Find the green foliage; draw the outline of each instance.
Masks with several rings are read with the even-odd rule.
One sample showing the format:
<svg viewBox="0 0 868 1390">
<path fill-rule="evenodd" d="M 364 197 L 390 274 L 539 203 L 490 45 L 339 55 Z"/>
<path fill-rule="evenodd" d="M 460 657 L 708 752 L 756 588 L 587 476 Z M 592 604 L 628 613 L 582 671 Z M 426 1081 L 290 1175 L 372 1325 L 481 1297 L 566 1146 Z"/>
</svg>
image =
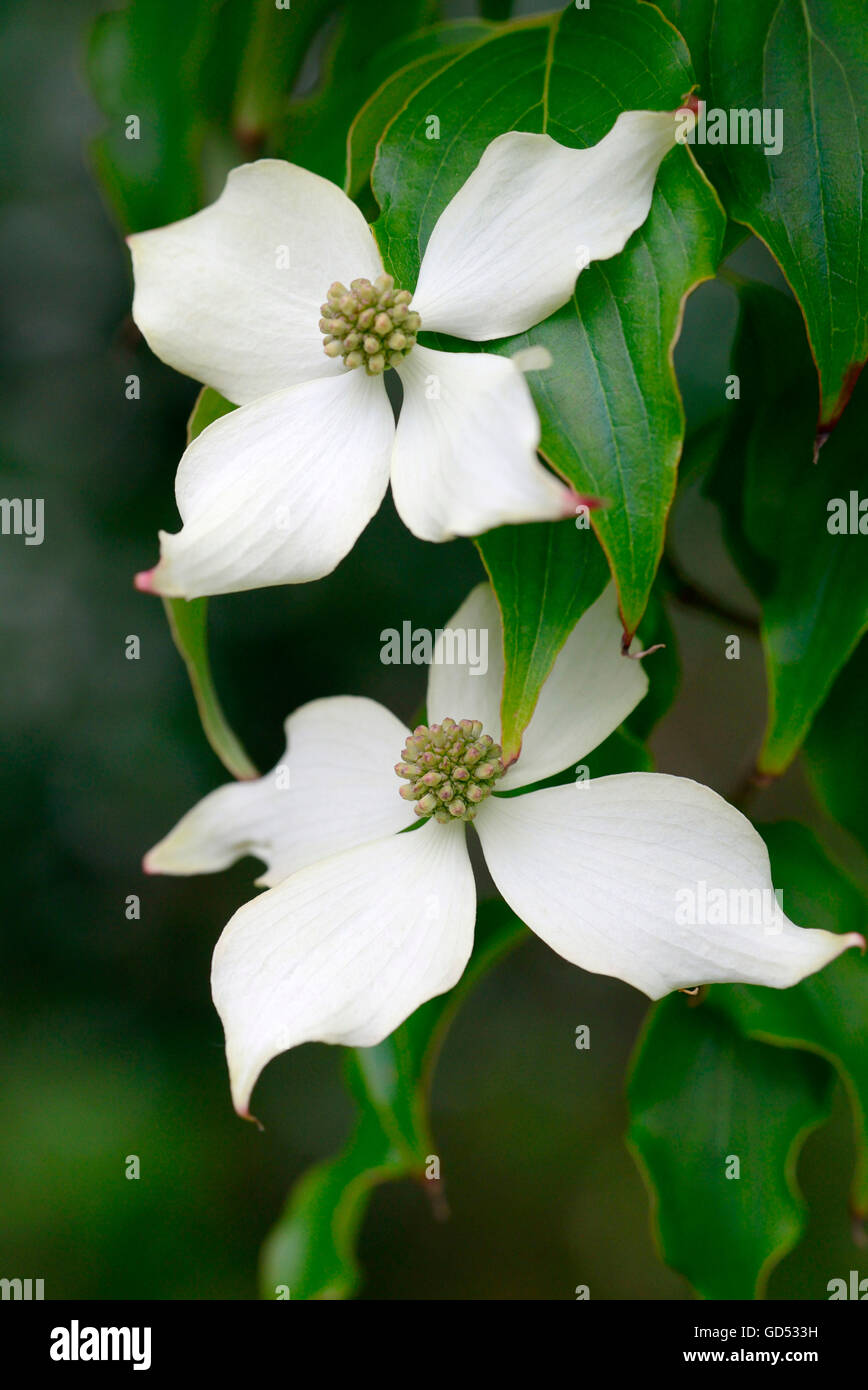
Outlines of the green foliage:
<svg viewBox="0 0 868 1390">
<path fill-rule="evenodd" d="M 450 1022 L 468 991 L 522 936 L 526 929 L 502 903 L 489 900 L 478 905 L 475 952 L 457 988 L 426 1003 L 381 1045 L 347 1053 L 346 1080 L 359 1112 L 353 1132 L 341 1153 L 306 1173 L 294 1187 L 284 1212 L 264 1245 L 260 1275 L 262 1297 L 274 1298 L 277 1286 L 289 1286 L 293 1298 L 343 1298 L 355 1291 L 362 1276 L 355 1257 L 355 1244 L 372 1191 L 378 1184 L 401 1178 L 415 1178 L 426 1187 L 436 1213 L 445 1211 L 443 1179 L 428 1116 L 432 1070 Z"/>
<path fill-rule="evenodd" d="M 683 996 L 669 996 L 655 1008 L 634 1060 L 629 1088 L 631 1116 L 630 1144 L 649 1183 L 662 1256 L 706 1298 L 751 1299 L 761 1292 L 771 1269 L 796 1242 L 804 1230 L 805 1210 L 795 1183 L 795 1164 L 804 1139 L 829 1113 L 831 1071 L 821 1058 L 769 1047 L 742 1036 L 710 999 L 693 1009 Z"/>
<path fill-rule="evenodd" d="M 291 159 L 339 184 L 343 184 L 347 158 L 347 134 L 357 112 L 382 78 L 380 60 L 384 35 L 393 41 L 431 23 L 436 16 L 433 0 L 378 0 L 376 19 L 373 23 L 367 7 L 353 0 L 346 0 L 340 9 L 337 26 L 326 52 L 318 82 L 312 93 L 292 100 L 267 145 L 267 153 Z"/>
<path fill-rule="evenodd" d="M 837 679 L 827 700 L 813 724 L 804 747 L 805 765 L 815 789 L 833 817 L 856 837 L 863 849 L 868 853 L 868 802 L 860 770 L 868 764 L 868 721 L 865 716 L 865 693 L 868 688 L 868 644 L 863 640 Z"/>
<path fill-rule="evenodd" d="M 868 225 L 863 204 L 864 172 L 868 151 L 864 115 L 868 101 L 868 30 L 861 0 L 663 0 L 659 6 L 681 30 L 690 48 L 703 99 L 710 109 L 781 112 L 781 152 L 767 155 L 760 142 L 695 145 L 696 154 L 718 190 L 729 215 L 755 232 L 772 251 L 796 296 L 805 319 L 822 386 L 821 422 L 826 426 L 839 418 L 868 352 Z"/>
<path fill-rule="evenodd" d="M 230 168 L 258 155 L 280 155 L 342 183 L 348 129 L 357 111 L 370 94 L 381 59 L 383 32 L 396 40 L 435 17 L 431 0 L 381 0 L 376 24 L 371 23 L 365 7 L 350 0 L 298 0 L 280 9 L 270 0 L 191 0 L 180 7 L 170 0 L 133 0 L 124 8 L 101 15 L 93 29 L 88 56 L 89 80 L 109 125 L 92 145 L 97 171 L 126 230 L 139 231 L 188 216 L 217 195 Z M 319 80 L 311 93 L 294 94 L 303 66 L 322 28 L 337 13 Z M 127 125 L 130 115 L 138 120 L 137 130 Z M 389 117 L 397 108 L 380 105 Z"/>
<path fill-rule="evenodd" d="M 634 1059 L 630 1089 L 631 1143 L 650 1183 L 663 1256 L 707 1297 L 749 1298 L 762 1291 L 770 1270 L 803 1234 L 805 1213 L 795 1185 L 795 1164 L 806 1133 L 826 1118 L 831 1078 L 838 1072 L 852 1107 L 857 1155 L 851 1210 L 861 1219 L 868 1213 L 868 1023 L 865 961 L 851 950 L 790 990 L 741 985 L 713 986 L 695 1008 L 673 995 L 655 1007 Z M 783 823 L 761 827 L 769 848 L 775 885 L 784 885 L 784 912 L 801 926 L 841 932 L 865 930 L 868 911 L 863 897 L 802 825 Z M 725 1177 L 724 1159 L 731 1154 L 740 1160 L 739 1178 Z"/>
<path fill-rule="evenodd" d="M 740 286 L 741 325 L 732 366 L 741 383 L 741 399 L 731 405 L 731 428 L 723 438 L 709 490 L 721 507 L 731 552 L 762 603 L 762 632 L 769 686 L 769 720 L 759 761 L 761 772 L 782 773 L 797 753 L 815 715 L 868 624 L 868 576 L 858 510 L 852 530 L 852 499 L 864 475 L 864 440 L 868 414 L 868 378 L 858 385 L 841 423 L 812 463 L 816 394 L 815 375 L 794 302 L 766 286 L 745 283 Z M 840 515 L 846 528 L 841 534 L 836 521 Z"/>
<path fill-rule="evenodd" d="M 475 44 L 492 35 L 492 26 L 472 20 L 464 20 L 430 27 L 386 48 L 380 55 L 375 73 L 384 72 L 383 79 L 355 116 L 348 134 L 344 189 L 353 197 L 361 196 L 370 177 L 380 140 L 389 123 L 407 99 L 411 97 L 429 80 Z"/>
<path fill-rule="evenodd" d="M 259 153 L 288 158 L 335 181 L 378 219 L 373 229 L 388 270 L 411 287 L 435 221 L 495 136 L 512 129 L 546 132 L 565 145 L 584 148 L 603 137 L 623 109 L 674 109 L 696 85 L 710 108 L 784 110 L 782 151 L 772 156 L 751 142 L 675 149 L 662 164 L 649 217 L 620 255 L 583 270 L 570 303 L 524 335 L 474 348 L 509 355 L 529 346 L 547 348 L 552 365 L 527 374 L 542 425 L 542 454 L 578 491 L 607 500 L 586 537 L 571 522 L 505 527 L 476 539 L 504 618 L 503 746 L 514 756 L 559 650 L 612 571 L 626 634 L 666 649 L 647 658 L 648 698 L 588 761 L 594 776 L 653 766 L 645 741 L 674 698 L 680 674 L 666 602 L 676 582 L 661 558 L 686 430 L 673 356 L 686 299 L 752 231 L 771 249 L 794 295 L 737 278 L 740 317 L 732 364 L 741 393 L 706 425 L 696 475 L 712 455 L 704 489 L 717 504 L 729 552 L 759 601 L 770 710 L 758 768 L 779 775 L 803 748 L 811 782 L 828 810 L 868 851 L 868 813 L 856 769 L 868 759 L 863 693 L 868 675 L 868 579 L 859 505 L 868 410 L 868 377 L 856 381 L 868 349 L 868 260 L 862 198 L 868 42 L 859 0 L 597 0 L 588 8 L 512 21 L 510 0 L 485 0 L 476 18 L 444 23 L 431 0 L 294 0 L 290 9 L 246 0 L 137 0 L 96 20 L 88 54 L 89 78 L 108 125 L 92 147 L 98 173 L 124 229 L 140 230 L 190 215 L 217 194 L 230 167 Z M 705 1297 L 754 1298 L 806 1225 L 794 1171 L 804 1136 L 825 1118 L 836 1074 L 851 1100 L 857 1153 L 851 1208 L 861 1218 L 868 1212 L 868 1031 L 864 961 L 851 951 L 791 991 L 715 985 L 700 1002 L 672 996 L 655 1007 L 632 1064 L 630 1141 L 651 1188 L 662 1255 Z M 440 1210 L 445 1198 L 425 1170 L 436 1149 L 430 1114 L 431 1075 L 441 1041 L 464 995 L 524 932 L 521 923 L 500 903 L 480 905 L 475 955 L 459 987 L 424 1006 L 379 1047 L 346 1052 L 345 1071 L 357 1121 L 342 1152 L 301 1175 L 262 1253 L 261 1291 L 269 1299 L 285 1284 L 294 1298 L 348 1297 L 360 1286 L 357 1241 L 373 1189 L 401 1177 L 418 1180 Z M 865 931 L 865 897 L 802 826 L 763 826 L 788 915 L 804 926 Z M 172 635 L 188 669 L 206 739 L 234 777 L 257 775 L 222 711 L 210 672 L 206 601 L 165 600 Z M 189 419 L 189 440 L 234 407 L 204 388 Z M 829 530 L 833 500 L 842 499 L 846 528 Z"/>
<path fill-rule="evenodd" d="M 806 1049 L 825 1058 L 835 1067 L 845 1087 L 852 1107 L 857 1155 L 851 1202 L 853 1213 L 863 1220 L 868 1214 L 868 1011 L 866 1007 L 867 962 L 857 953 L 849 950 L 823 970 L 786 992 L 745 985 L 714 989 L 715 998 L 744 1033 L 773 1044 Z M 775 884 L 783 886 L 785 912 L 800 925 L 834 931 L 866 932 L 868 909 L 863 895 L 831 861 L 808 829 L 793 822 L 762 826 L 770 853 Z"/>
<path fill-rule="evenodd" d="M 513 761 L 520 751 L 522 735 L 533 714 L 542 685 L 550 673 L 557 656 L 577 621 L 604 589 L 608 574 L 603 556 L 593 537 L 577 529 L 572 521 L 501 527 L 479 538 L 477 545 L 497 596 L 503 624 L 505 671 L 501 708 L 502 720 L 501 740 L 505 761 Z"/>
<path fill-rule="evenodd" d="M 205 197 L 204 159 L 210 141 L 209 155 L 222 163 L 224 172 L 243 157 L 228 128 L 240 60 L 253 8 L 236 0 L 214 5 L 213 0 L 190 0 L 182 6 L 171 0 L 135 0 L 125 8 L 100 14 L 92 32 L 88 56 L 88 75 L 108 125 L 92 146 L 98 174 L 125 229 L 137 232 L 187 216 L 199 209 Z"/>
<path fill-rule="evenodd" d="M 579 491 L 607 498 L 613 505 L 592 518 L 618 587 L 625 628 L 633 634 L 643 614 L 660 556 L 683 438 L 683 415 L 671 360 L 685 297 L 696 284 L 714 274 L 721 249 L 724 222 L 714 194 L 683 148 L 670 153 L 661 169 L 649 218 L 617 258 L 588 266 L 579 279 L 573 300 L 536 329 L 495 345 L 506 356 L 531 343 L 549 349 L 553 367 L 527 375 L 543 423 L 542 453 Z M 408 103 L 384 133 L 372 181 L 383 213 L 374 228 L 383 257 L 400 284 L 414 284 L 424 248 L 439 213 L 472 171 L 490 140 L 511 129 L 547 132 L 563 144 L 581 148 L 600 140 L 623 109 L 634 108 L 675 109 L 693 81 L 687 49 L 653 8 L 626 0 L 612 0 L 581 12 L 569 7 L 549 22 L 529 22 L 492 37 L 430 79 Z M 440 140 L 430 140 L 428 118 L 436 110 L 440 123 Z"/>
<path fill-rule="evenodd" d="M 189 600 L 165 597 L 163 601 L 173 639 L 186 665 L 204 733 L 214 751 L 231 774 L 241 779 L 256 777 L 258 773 L 226 720 L 213 681 L 208 650 L 207 625 L 208 598 Z M 210 388 L 202 388 L 188 422 L 187 438 L 189 443 L 209 425 L 235 407 Z"/>
</svg>

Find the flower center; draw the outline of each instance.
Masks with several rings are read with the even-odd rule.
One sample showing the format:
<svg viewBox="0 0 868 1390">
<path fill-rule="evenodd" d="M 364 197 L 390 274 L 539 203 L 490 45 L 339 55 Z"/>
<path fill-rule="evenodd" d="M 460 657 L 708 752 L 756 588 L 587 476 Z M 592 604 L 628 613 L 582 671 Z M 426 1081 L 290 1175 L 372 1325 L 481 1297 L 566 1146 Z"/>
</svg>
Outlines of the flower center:
<svg viewBox="0 0 868 1390">
<path fill-rule="evenodd" d="M 385 273 L 372 282 L 365 278 L 352 280 L 349 290 L 338 281 L 327 292 L 327 302 L 321 306 L 322 317 L 319 326 L 324 335 L 324 352 L 331 358 L 342 357 L 347 368 L 364 367 L 368 375 L 377 375 L 397 365 L 413 348 L 421 323 L 421 316 L 409 309 L 411 293 L 405 290 L 395 290 L 393 277 Z"/>
<path fill-rule="evenodd" d="M 419 725 L 407 740 L 401 756 L 404 761 L 394 765 L 398 776 L 408 780 L 408 785 L 399 787 L 399 794 L 406 800 L 416 802 L 415 812 L 419 817 L 433 814 L 440 823 L 458 819 L 472 822 L 481 803 L 488 797 L 504 771 L 501 747 L 482 731 L 483 726 L 479 721 L 446 719 L 441 724 Z"/>
</svg>

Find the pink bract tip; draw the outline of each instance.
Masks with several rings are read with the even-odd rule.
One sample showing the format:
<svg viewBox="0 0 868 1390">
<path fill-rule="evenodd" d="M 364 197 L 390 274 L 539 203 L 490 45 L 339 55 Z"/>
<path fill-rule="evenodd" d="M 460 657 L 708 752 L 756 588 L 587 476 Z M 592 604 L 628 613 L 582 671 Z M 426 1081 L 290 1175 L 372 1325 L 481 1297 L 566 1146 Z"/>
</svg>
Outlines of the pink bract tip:
<svg viewBox="0 0 868 1390">
<path fill-rule="evenodd" d="M 608 499 L 590 495 L 580 494 L 569 488 L 565 504 L 565 516 L 573 516 L 578 515 L 580 510 L 593 511 L 607 509 L 611 505 Z"/>
<path fill-rule="evenodd" d="M 155 567 L 147 571 L 138 572 L 134 577 L 134 587 L 139 591 L 147 593 L 151 593 L 155 592 L 153 585 L 153 578 Z"/>
<path fill-rule="evenodd" d="M 264 1132 L 265 1128 L 263 1124 L 246 1108 L 242 1110 L 236 1107 L 236 1113 L 241 1119 L 249 1122 L 255 1125 L 259 1132 Z"/>
<path fill-rule="evenodd" d="M 695 92 L 690 92 L 682 101 L 677 111 L 688 110 L 695 116 L 699 116 L 700 104 L 700 99 Z"/>
</svg>

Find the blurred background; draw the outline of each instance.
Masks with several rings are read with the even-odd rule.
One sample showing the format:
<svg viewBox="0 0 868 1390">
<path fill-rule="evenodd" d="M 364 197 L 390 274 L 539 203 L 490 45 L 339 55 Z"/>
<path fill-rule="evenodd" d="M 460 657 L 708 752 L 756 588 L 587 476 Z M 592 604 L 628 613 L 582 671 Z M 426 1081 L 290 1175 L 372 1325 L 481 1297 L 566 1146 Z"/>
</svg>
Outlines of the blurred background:
<svg viewBox="0 0 868 1390">
<path fill-rule="evenodd" d="M 0 24 L 0 262 L 4 283 L 0 304 L 0 496 L 44 498 L 45 543 L 0 537 L 3 672 L 0 719 L 5 909 L 2 928 L 3 1122 L 0 1134 L 0 1276 L 44 1278 L 46 1298 L 254 1299 L 258 1251 L 296 1176 L 340 1146 L 352 1122 L 335 1049 L 311 1044 L 271 1063 L 256 1092 L 263 1133 L 237 1119 L 230 1104 L 219 1021 L 209 998 L 209 959 L 220 929 L 249 894 L 251 861 L 222 876 L 186 881 L 143 878 L 140 857 L 193 802 L 226 778 L 202 736 L 192 696 L 158 601 L 133 591 L 132 574 L 155 562 L 157 527 L 175 528 L 173 480 L 196 387 L 156 362 L 131 328 L 128 255 L 89 166 L 88 141 L 102 126 L 84 77 L 87 32 L 99 0 L 31 0 L 5 9 Z M 433 1122 L 452 1218 L 434 1221 L 424 1192 L 407 1182 L 377 1191 L 361 1239 L 364 1299 L 570 1299 L 580 1283 L 597 1299 L 688 1299 L 689 1286 L 656 1259 L 644 1186 L 625 1147 L 624 1070 L 647 1006 L 643 997 L 618 982 L 580 973 L 531 938 L 472 993 L 449 1035 L 434 1082 Z M 228 715 L 262 768 L 282 752 L 282 718 L 306 699 L 340 693 L 369 694 L 408 720 L 424 695 L 424 671 L 379 664 L 381 628 L 442 624 L 483 572 L 470 542 L 433 550 L 409 536 L 387 502 L 350 557 L 323 583 L 220 598 L 211 605 L 215 675 Z M 651 740 L 659 770 L 688 774 L 730 795 L 748 773 L 764 725 L 764 676 L 755 636 L 684 604 L 670 604 L 684 676 L 677 702 Z M 807 1238 L 772 1275 L 771 1297 L 823 1298 L 829 1273 L 846 1273 L 854 1261 L 845 1200 L 852 1164 L 849 1122 L 840 1096 L 831 1124 L 808 1140 L 799 1175 L 812 1212 Z M 721 282 L 701 287 L 689 303 L 677 364 L 692 425 L 723 408 L 723 377 L 736 318 L 733 293 Z M 685 485 L 672 528 L 683 569 L 749 616 L 753 606 L 725 557 L 715 510 Z M 817 816 L 797 768 L 754 804 L 759 818 Z M 736 253 L 748 273 L 777 278 L 758 244 Z M 723 635 L 741 632 L 742 661 L 723 660 Z M 591 1025 L 592 1050 L 576 1051 L 575 1028 Z M 128 374 L 141 377 L 141 399 L 125 399 Z M 140 659 L 126 660 L 127 637 L 140 637 Z M 125 916 L 128 895 L 140 897 L 140 919 Z M 140 1158 L 140 1179 L 126 1178 L 129 1155 Z"/>
</svg>

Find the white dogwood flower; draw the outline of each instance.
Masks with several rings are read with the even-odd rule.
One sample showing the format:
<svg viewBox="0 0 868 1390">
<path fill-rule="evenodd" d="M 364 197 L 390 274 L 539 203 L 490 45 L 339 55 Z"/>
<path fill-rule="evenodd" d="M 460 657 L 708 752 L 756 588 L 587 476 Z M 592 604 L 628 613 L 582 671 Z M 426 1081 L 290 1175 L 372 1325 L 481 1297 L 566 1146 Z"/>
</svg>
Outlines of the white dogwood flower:
<svg viewBox="0 0 868 1390">
<path fill-rule="evenodd" d="M 658 165 L 676 141 L 676 112 L 623 112 L 603 140 L 584 151 L 563 147 L 546 135 L 514 132 L 497 137 L 432 228 L 415 289 L 393 285 L 362 213 L 334 183 L 292 164 L 268 158 L 234 169 L 215 204 L 175 224 L 129 237 L 135 281 L 133 318 L 154 352 L 170 365 L 218 391 L 239 408 L 211 424 L 189 445 L 179 464 L 175 495 L 184 528 L 176 534 L 161 533 L 161 558 L 156 568 L 136 577 L 139 588 L 187 598 L 320 578 L 337 566 L 377 510 L 391 480 L 395 506 L 410 531 L 428 541 L 478 534 L 498 525 L 573 515 L 577 498 L 537 457 L 540 423 L 519 364 L 493 353 L 443 352 L 416 342 L 421 328 L 480 342 L 523 332 L 566 303 L 585 264 L 615 255 L 648 216 Z M 403 402 L 397 427 L 383 380 L 392 367 L 402 380 Z"/>
<path fill-rule="evenodd" d="M 492 591 L 486 583 L 474 590 L 449 625 L 454 629 L 489 629 L 489 666 L 485 675 L 444 661 L 446 637 L 441 637 L 429 672 L 426 725 L 411 734 L 389 711 L 369 699 L 342 697 L 314 700 L 287 719 L 287 754 L 273 771 L 259 780 L 225 786 L 205 797 L 145 859 L 147 871 L 186 874 L 218 870 L 248 852 L 267 862 L 266 891 L 236 912 L 218 942 L 213 958 L 212 993 L 225 1028 L 232 1093 L 238 1113 L 246 1114 L 253 1086 L 264 1065 L 281 1051 L 310 1040 L 365 1046 L 378 1044 L 425 1001 L 457 983 L 471 954 L 477 897 L 465 838 L 471 820 L 496 887 L 521 920 L 565 959 L 591 971 L 620 978 L 655 998 L 680 988 L 723 981 L 790 987 L 863 938 L 795 927 L 780 911 L 758 921 L 751 912 L 686 916 L 678 908 L 691 893 L 696 902 L 772 893 L 768 852 L 748 820 L 713 791 L 690 780 L 662 774 L 628 773 L 547 788 L 524 789 L 577 763 L 619 725 L 644 695 L 648 682 L 639 662 L 620 655 L 621 630 L 611 585 L 585 614 L 563 648 L 542 690 L 516 762 L 504 769 L 498 744 L 503 657 L 500 617 Z"/>
</svg>

